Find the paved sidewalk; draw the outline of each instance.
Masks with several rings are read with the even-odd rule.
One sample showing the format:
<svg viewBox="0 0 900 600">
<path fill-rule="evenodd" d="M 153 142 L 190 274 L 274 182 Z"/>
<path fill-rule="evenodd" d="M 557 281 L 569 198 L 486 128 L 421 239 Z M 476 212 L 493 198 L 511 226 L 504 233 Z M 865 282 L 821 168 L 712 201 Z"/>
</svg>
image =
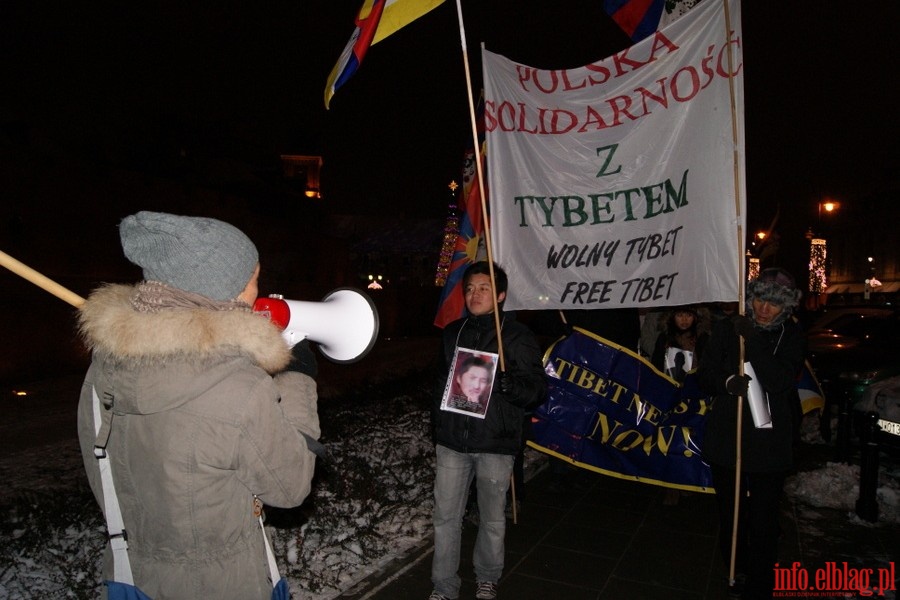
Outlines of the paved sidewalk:
<svg viewBox="0 0 900 600">
<path fill-rule="evenodd" d="M 506 568 L 499 587 L 499 598 L 592 600 L 609 599 L 709 600 L 728 598 L 727 566 L 718 554 L 714 496 L 684 492 L 675 506 L 663 505 L 663 488 L 610 477 L 579 469 L 562 482 L 546 468 L 526 482 L 526 495 L 517 524 L 508 522 Z M 896 526 L 872 527 L 852 520 L 844 511 L 804 507 L 786 498 L 780 511 L 783 530 L 780 555 L 784 567 L 796 562 L 809 573 L 811 582 L 816 569 L 846 561 L 849 568 L 888 569 L 900 553 L 900 537 Z M 403 559 L 339 597 L 362 600 L 425 600 L 430 592 L 431 543 L 429 539 Z M 464 522 L 461 573 L 463 583 L 460 598 L 474 598 L 474 580 L 471 555 L 476 527 Z M 805 445 L 798 451 L 800 470 L 816 469 L 832 459 L 833 447 Z M 816 592 L 815 598 L 841 598 L 849 596 Z M 876 593 L 872 597 L 895 598 L 896 592 Z M 802 597 L 791 591 L 785 597 Z"/>
</svg>

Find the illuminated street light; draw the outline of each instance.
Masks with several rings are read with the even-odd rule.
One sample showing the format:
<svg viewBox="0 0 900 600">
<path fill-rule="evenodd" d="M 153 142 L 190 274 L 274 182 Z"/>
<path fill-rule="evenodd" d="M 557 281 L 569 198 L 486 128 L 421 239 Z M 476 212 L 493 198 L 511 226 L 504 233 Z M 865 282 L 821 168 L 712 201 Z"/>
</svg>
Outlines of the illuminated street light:
<svg viewBox="0 0 900 600">
<path fill-rule="evenodd" d="M 825 200 L 825 201 L 817 203 L 817 225 L 821 225 L 821 220 L 823 209 L 827 214 L 831 214 L 840 209 L 841 203 L 836 201 L 830 200 Z"/>
<path fill-rule="evenodd" d="M 751 247 L 756 248 L 762 245 L 767 236 L 767 233 L 763 231 L 757 231 L 753 236 L 751 243 L 750 242 Z"/>
<path fill-rule="evenodd" d="M 882 285 L 882 284 L 875 276 L 874 257 L 870 256 L 866 258 L 869 265 L 870 276 L 864 280 L 864 300 L 869 301 L 871 292 Z"/>
<path fill-rule="evenodd" d="M 821 294 L 826 291 L 828 284 L 827 243 L 826 236 L 822 235 L 822 210 L 827 214 L 832 214 L 840 208 L 840 203 L 832 200 L 827 199 L 817 203 L 817 215 L 816 232 L 810 227 L 804 236 L 809 242 L 809 280 L 808 289 L 813 294 Z"/>
<path fill-rule="evenodd" d="M 829 214 L 839 209 L 841 205 L 839 202 L 834 201 L 830 200 L 826 200 L 825 202 L 820 202 L 819 205 L 820 216 L 822 210 Z"/>
</svg>

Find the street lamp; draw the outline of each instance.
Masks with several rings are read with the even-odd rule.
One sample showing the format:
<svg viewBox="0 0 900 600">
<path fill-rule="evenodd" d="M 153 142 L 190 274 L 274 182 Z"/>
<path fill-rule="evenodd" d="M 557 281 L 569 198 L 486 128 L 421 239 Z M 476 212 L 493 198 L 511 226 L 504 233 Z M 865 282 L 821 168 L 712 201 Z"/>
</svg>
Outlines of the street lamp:
<svg viewBox="0 0 900 600">
<path fill-rule="evenodd" d="M 839 202 L 831 200 L 827 200 L 818 203 L 817 220 L 821 222 L 822 211 L 824 210 L 826 214 L 830 214 L 836 211 L 840 208 L 841 204 Z"/>
<path fill-rule="evenodd" d="M 870 276 L 864 280 L 864 298 L 866 301 L 870 300 L 870 293 L 874 290 L 882 285 L 880 281 L 875 276 L 874 257 L 870 256 L 866 258 L 869 265 Z"/>
<path fill-rule="evenodd" d="M 767 233 L 763 231 L 759 231 L 754 234 L 754 239 L 751 243 L 751 246 L 756 247 L 759 245 L 761 245 L 766 238 L 767 237 Z"/>
<path fill-rule="evenodd" d="M 840 208 L 840 203 L 832 200 L 827 199 L 817 203 L 817 236 L 810 227 L 805 236 L 810 243 L 809 276 L 809 291 L 814 294 L 821 294 L 826 291 L 828 283 L 827 250 L 827 239 L 822 233 L 822 226 L 821 219 L 823 210 L 826 214 L 831 214 Z"/>
</svg>

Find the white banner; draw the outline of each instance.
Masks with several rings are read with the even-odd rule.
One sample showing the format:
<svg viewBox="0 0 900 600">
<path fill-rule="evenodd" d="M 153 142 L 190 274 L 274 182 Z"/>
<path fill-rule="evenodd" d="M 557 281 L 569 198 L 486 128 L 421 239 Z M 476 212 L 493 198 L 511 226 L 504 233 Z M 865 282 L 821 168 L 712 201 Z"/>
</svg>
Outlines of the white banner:
<svg viewBox="0 0 900 600">
<path fill-rule="evenodd" d="M 506 309 L 591 309 L 655 306 L 737 300 L 744 241 L 738 235 L 745 230 L 743 67 L 739 0 L 728 0 L 731 31 L 728 35 L 723 2 L 706 0 L 666 28 L 614 56 L 579 68 L 540 71 L 484 50 L 485 120 L 494 258 L 510 275 Z"/>
</svg>

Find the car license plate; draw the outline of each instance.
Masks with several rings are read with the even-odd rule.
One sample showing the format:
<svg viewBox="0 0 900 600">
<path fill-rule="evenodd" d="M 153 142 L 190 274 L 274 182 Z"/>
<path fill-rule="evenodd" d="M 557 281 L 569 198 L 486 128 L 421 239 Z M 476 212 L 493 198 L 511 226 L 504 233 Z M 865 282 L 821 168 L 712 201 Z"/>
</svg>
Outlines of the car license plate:
<svg viewBox="0 0 900 600">
<path fill-rule="evenodd" d="M 900 436 L 900 423 L 884 420 L 886 419 L 879 419 L 877 423 L 882 430 L 886 433 L 891 434 L 896 436 Z"/>
</svg>

